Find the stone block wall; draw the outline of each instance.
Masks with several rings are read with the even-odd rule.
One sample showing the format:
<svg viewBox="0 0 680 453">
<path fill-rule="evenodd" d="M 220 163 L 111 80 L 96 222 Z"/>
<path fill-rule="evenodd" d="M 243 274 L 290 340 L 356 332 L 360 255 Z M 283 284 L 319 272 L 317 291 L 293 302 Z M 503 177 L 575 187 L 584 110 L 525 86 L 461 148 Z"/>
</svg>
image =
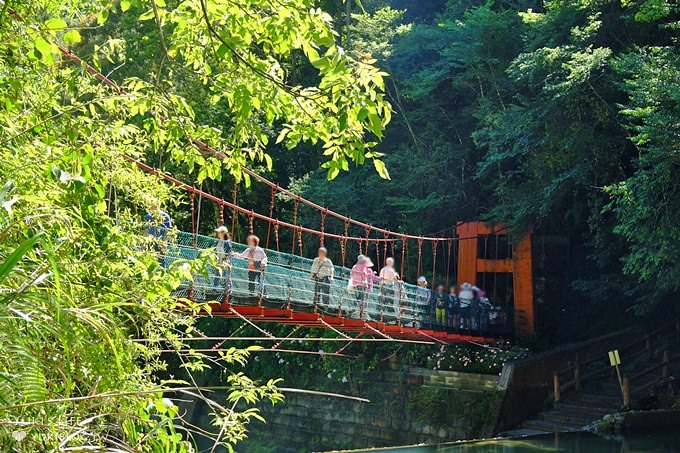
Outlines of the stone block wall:
<svg viewBox="0 0 680 453">
<path fill-rule="evenodd" d="M 302 394 L 287 394 L 285 403 L 275 406 L 261 405 L 261 413 L 267 421 L 266 425 L 258 423 L 251 425 L 249 439 L 238 447 L 239 452 L 305 452 L 390 446 L 423 443 L 434 443 L 490 435 L 496 422 L 496 415 L 500 400 L 496 390 L 499 377 L 495 376 L 416 369 L 405 372 L 376 372 L 356 383 L 356 395 L 369 399 L 371 403 Z M 350 393 L 348 389 L 338 388 L 337 393 Z"/>
</svg>

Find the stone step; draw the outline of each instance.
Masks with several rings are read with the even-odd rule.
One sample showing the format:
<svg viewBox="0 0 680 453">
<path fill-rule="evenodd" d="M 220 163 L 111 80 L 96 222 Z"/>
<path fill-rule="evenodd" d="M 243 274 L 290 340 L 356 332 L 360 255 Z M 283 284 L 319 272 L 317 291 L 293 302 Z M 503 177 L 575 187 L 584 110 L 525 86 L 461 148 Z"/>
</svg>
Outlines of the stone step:
<svg viewBox="0 0 680 453">
<path fill-rule="evenodd" d="M 550 411 L 539 413 L 536 419 L 562 425 L 573 425 L 579 427 L 583 427 L 588 425 L 598 419 L 598 417 L 577 415 L 561 410 Z"/>
<path fill-rule="evenodd" d="M 521 428 L 526 429 L 548 432 L 548 433 L 563 432 L 577 432 L 581 430 L 581 426 L 566 424 L 555 423 L 547 421 L 534 419 L 532 420 L 528 420 L 521 424 Z"/>
<path fill-rule="evenodd" d="M 605 415 L 612 412 L 613 409 L 608 407 L 600 407 L 587 404 L 580 404 L 579 402 L 571 401 L 568 401 L 560 403 L 559 410 L 562 412 L 589 417 L 596 417 L 597 419 L 601 418 Z"/>
<path fill-rule="evenodd" d="M 622 403 L 620 394 L 618 395 L 601 394 L 593 393 L 581 393 L 570 395 L 568 401 L 578 404 L 585 405 L 590 405 L 605 408 L 617 409 L 621 407 Z"/>
</svg>

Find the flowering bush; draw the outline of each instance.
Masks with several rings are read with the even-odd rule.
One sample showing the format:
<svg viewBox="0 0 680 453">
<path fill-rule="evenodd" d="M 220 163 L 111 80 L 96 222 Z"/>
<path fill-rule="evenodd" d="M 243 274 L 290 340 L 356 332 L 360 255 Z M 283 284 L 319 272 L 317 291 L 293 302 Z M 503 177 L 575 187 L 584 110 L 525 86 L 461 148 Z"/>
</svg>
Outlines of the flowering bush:
<svg viewBox="0 0 680 453">
<path fill-rule="evenodd" d="M 491 346 L 461 345 L 441 346 L 437 352 L 426 356 L 426 362 L 422 365 L 433 370 L 457 371 L 487 373 L 499 373 L 506 362 L 527 357 L 531 354 L 528 349 L 517 346 L 513 346 L 508 342 L 499 342 L 498 344 Z"/>
</svg>

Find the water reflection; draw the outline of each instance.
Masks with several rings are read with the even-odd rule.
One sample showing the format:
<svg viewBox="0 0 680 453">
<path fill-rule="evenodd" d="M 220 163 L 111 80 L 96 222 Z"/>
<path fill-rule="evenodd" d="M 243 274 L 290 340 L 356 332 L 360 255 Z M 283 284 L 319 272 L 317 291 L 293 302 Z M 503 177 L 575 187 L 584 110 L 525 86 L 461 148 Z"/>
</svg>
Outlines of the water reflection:
<svg viewBox="0 0 680 453">
<path fill-rule="evenodd" d="M 510 440 L 488 440 L 472 442 L 461 442 L 445 444 L 437 446 L 420 446 L 380 449 L 358 450 L 353 453 L 368 452 L 405 453 L 456 453 L 460 452 L 473 453 L 524 453 L 547 452 L 578 453 L 680 453 L 680 433 L 656 433 L 632 435 L 615 438 L 606 438 L 587 433 L 569 433 Z"/>
</svg>

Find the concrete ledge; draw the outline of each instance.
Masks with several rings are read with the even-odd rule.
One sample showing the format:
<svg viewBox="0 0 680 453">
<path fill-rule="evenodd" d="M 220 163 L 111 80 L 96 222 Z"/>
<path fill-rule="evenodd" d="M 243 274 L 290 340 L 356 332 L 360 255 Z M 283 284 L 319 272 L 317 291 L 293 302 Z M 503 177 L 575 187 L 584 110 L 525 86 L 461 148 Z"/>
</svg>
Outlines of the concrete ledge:
<svg viewBox="0 0 680 453">
<path fill-rule="evenodd" d="M 496 375 L 491 375 L 475 373 L 470 373 L 436 370 L 431 370 L 423 368 L 411 368 L 408 373 L 407 378 L 409 382 L 417 382 L 423 385 L 431 387 L 444 387 L 458 390 L 480 392 L 491 391 L 495 391 L 498 386 L 500 377 Z"/>
<path fill-rule="evenodd" d="M 680 410 L 655 410 L 651 411 L 633 411 L 620 414 L 623 416 L 622 429 L 626 432 L 633 432 L 642 431 L 647 432 L 656 429 L 663 429 L 671 427 L 680 427 Z"/>
</svg>

